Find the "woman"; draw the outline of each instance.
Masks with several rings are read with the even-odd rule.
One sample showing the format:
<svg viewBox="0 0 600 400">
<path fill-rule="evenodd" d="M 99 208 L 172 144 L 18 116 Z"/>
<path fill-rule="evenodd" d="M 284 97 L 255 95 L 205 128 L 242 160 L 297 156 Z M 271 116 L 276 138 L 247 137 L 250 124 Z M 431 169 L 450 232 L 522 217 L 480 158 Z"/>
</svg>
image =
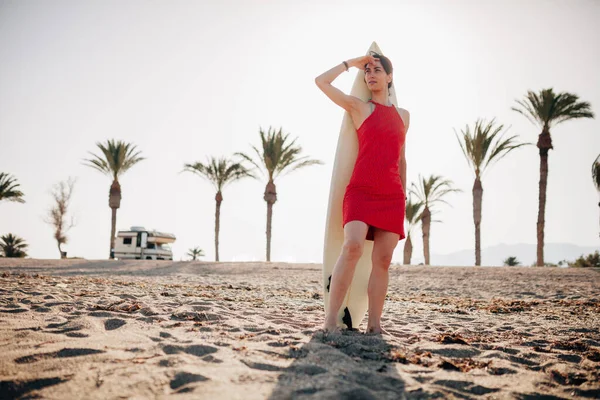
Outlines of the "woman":
<svg viewBox="0 0 600 400">
<path fill-rule="evenodd" d="M 334 267 L 330 287 L 328 312 L 325 317 L 324 331 L 337 330 L 336 317 L 351 283 L 356 265 L 362 254 L 365 240 L 373 240 L 372 269 L 368 285 L 368 316 L 367 333 L 383 333 L 380 322 L 388 284 L 388 271 L 394 250 L 400 240 L 405 238 L 404 230 L 406 173 L 405 146 L 405 137 L 409 124 L 409 112 L 391 105 L 388 92 L 392 85 L 392 63 L 384 56 L 373 53 L 346 61 L 315 78 L 316 85 L 335 103 L 348 112 L 357 131 L 359 148 L 352 176 L 346 190 L 343 202 L 343 218 L 344 242 L 341 253 Z M 366 83 L 371 93 L 371 99 L 367 102 L 353 96 L 348 95 L 331 85 L 335 78 L 352 67 L 364 70 Z"/>
</svg>

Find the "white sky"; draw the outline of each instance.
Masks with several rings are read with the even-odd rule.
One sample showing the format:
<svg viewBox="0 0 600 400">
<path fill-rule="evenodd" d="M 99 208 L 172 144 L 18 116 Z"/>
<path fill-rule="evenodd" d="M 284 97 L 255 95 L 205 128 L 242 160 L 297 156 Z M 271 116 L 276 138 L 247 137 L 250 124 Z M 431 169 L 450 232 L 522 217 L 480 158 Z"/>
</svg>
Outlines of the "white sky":
<svg viewBox="0 0 600 400">
<path fill-rule="evenodd" d="M 325 165 L 299 170 L 277 181 L 279 201 L 274 206 L 272 261 L 320 262 L 331 171 L 343 111 L 328 100 L 313 83 L 316 76 L 343 60 L 364 54 L 374 40 L 395 65 L 395 83 L 400 105 L 412 113 L 407 142 L 408 182 L 414 182 L 419 174 L 443 174 L 465 192 L 447 197 L 453 207 L 441 206 L 431 233 L 431 252 L 446 253 L 474 247 L 471 188 L 474 180 L 452 131 L 482 118 L 496 118 L 524 141 L 536 143 L 538 128 L 510 109 L 530 89 L 536 91 L 548 87 L 577 94 L 600 114 L 600 1 L 360 1 L 0 1 L 0 170 L 17 176 L 27 204 L 0 202 L 0 235 L 10 232 L 26 238 L 32 258 L 59 258 L 51 229 L 42 219 L 51 202 L 50 187 L 72 175 L 78 179 L 72 207 L 79 223 L 69 233 L 68 255 L 94 259 L 108 257 L 110 229 L 109 178 L 80 163 L 97 149 L 94 143 L 113 138 L 135 143 L 147 159 L 122 176 L 123 201 L 118 213 L 118 230 L 140 225 L 176 234 L 175 259 L 181 259 L 189 248 L 199 245 L 214 260 L 214 192 L 212 186 L 195 175 L 181 172 L 183 164 L 250 149 L 250 144 L 259 145 L 258 128 L 282 127 L 301 143 L 306 155 L 325 161 Z M 598 245 L 598 195 L 591 181 L 591 164 L 600 152 L 600 116 L 594 120 L 566 122 L 551 131 L 555 149 L 550 154 L 545 241 Z M 508 156 L 484 175 L 482 247 L 503 243 L 535 243 L 540 159 L 533 145 Z M 264 182 L 250 180 L 234 183 L 224 191 L 221 219 L 220 260 L 265 260 L 266 205 L 263 199 Z M 334 84 L 349 92 L 354 71 L 342 75 Z M 414 231 L 415 261 L 422 252 L 419 228 Z M 400 242 L 393 260 L 401 261 L 404 242 Z"/>
</svg>

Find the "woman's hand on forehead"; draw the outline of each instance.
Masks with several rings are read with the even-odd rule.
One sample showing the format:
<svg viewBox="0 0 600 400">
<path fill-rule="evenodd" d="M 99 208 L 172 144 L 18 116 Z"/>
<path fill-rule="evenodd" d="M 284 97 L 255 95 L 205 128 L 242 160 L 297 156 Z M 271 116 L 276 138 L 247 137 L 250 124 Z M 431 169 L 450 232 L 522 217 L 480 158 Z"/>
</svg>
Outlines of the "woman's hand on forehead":
<svg viewBox="0 0 600 400">
<path fill-rule="evenodd" d="M 367 63 L 366 68 L 369 68 L 382 67 L 382 65 L 379 59 L 376 58 L 374 61 L 371 61 Z"/>
</svg>

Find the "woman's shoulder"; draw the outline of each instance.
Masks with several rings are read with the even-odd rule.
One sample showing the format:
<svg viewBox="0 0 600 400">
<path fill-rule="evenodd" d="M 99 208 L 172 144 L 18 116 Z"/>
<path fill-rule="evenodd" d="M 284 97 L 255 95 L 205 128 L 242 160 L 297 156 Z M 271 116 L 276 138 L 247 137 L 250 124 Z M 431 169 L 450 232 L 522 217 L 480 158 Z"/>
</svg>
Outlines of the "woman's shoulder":
<svg viewBox="0 0 600 400">
<path fill-rule="evenodd" d="M 405 109 L 398 106 L 396 106 L 397 111 L 401 114 L 403 114 L 410 115 L 409 111 Z"/>
<path fill-rule="evenodd" d="M 396 106 L 396 108 L 406 128 L 408 128 L 408 127 L 410 123 L 410 112 L 407 110 L 403 108 Z"/>
</svg>

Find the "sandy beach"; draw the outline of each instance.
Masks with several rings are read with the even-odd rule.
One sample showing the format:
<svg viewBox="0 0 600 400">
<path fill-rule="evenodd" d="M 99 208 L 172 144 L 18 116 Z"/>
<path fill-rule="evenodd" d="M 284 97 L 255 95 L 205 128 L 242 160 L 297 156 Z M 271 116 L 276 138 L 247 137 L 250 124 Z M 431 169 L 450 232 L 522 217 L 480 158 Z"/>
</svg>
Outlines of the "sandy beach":
<svg viewBox="0 0 600 400">
<path fill-rule="evenodd" d="M 591 269 L 434 267 L 393 266 L 390 275 L 390 288 L 382 325 L 389 333 L 378 337 L 356 331 L 325 335 L 319 331 L 323 320 L 320 264 L 51 260 L 0 259 L 0 398 L 103 399 L 205 398 L 210 399 L 400 399 L 458 398 L 523 399 L 600 398 L 600 271 Z"/>
</svg>

